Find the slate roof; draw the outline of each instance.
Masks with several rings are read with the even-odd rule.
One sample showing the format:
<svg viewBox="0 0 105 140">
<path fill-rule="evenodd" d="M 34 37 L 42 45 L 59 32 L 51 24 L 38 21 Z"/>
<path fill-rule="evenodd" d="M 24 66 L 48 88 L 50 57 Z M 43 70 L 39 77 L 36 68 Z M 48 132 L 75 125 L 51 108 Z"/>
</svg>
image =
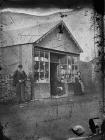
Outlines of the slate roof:
<svg viewBox="0 0 105 140">
<path fill-rule="evenodd" d="M 38 25 L 25 28 L 24 27 L 20 29 L 14 30 L 9 30 L 0 32 L 1 43 L 0 44 L 1 47 L 10 46 L 16 45 L 19 44 L 32 43 L 39 39 L 42 36 L 52 28 L 58 24 L 59 22 L 58 20 L 57 22 L 49 23 L 50 22 L 43 24 L 38 24 Z"/>
<path fill-rule="evenodd" d="M 67 31 L 70 35 L 76 45 L 80 51 L 80 52 L 84 52 L 83 51 L 75 39 L 70 31 L 67 27 L 65 23 L 63 22 L 65 21 L 59 20 L 61 21 L 52 22 L 48 22 L 44 24 L 39 24 L 35 26 L 32 26 L 27 28 L 23 28 L 15 30 L 2 31 L 0 34 L 1 41 L 0 42 L 0 47 L 3 47 L 16 45 L 21 44 L 32 43 L 40 41 L 42 39 L 48 35 L 52 31 L 57 27 L 58 27 L 59 24 L 63 24 L 63 25 L 66 29 Z"/>
</svg>

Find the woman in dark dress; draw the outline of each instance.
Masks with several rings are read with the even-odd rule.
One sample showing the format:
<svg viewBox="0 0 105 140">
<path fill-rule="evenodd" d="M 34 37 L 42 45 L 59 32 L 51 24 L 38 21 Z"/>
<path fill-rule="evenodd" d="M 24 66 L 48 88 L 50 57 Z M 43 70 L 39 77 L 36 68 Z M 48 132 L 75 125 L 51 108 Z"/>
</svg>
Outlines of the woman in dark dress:
<svg viewBox="0 0 105 140">
<path fill-rule="evenodd" d="M 77 95 L 81 95 L 82 93 L 81 85 L 79 81 L 78 77 L 75 77 L 74 90 L 74 94 Z"/>
</svg>

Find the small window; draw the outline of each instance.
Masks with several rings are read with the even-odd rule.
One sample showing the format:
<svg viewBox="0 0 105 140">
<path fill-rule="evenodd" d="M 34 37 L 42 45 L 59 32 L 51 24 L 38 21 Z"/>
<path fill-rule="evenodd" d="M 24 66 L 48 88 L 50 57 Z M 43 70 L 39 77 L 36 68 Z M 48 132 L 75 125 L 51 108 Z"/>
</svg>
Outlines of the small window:
<svg viewBox="0 0 105 140">
<path fill-rule="evenodd" d="M 68 65 L 71 65 L 72 63 L 72 57 L 70 56 L 68 56 Z"/>
</svg>

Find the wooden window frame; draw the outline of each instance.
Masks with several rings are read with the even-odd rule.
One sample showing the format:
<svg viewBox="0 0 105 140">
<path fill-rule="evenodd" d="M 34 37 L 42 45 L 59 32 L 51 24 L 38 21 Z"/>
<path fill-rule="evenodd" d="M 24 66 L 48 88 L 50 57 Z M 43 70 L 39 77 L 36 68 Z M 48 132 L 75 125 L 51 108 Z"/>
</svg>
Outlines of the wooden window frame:
<svg viewBox="0 0 105 140">
<path fill-rule="evenodd" d="M 35 81 L 35 76 L 34 78 L 34 82 L 37 83 L 50 83 L 50 65 L 49 67 L 50 63 L 50 52 L 46 50 L 42 49 L 41 49 L 34 47 L 34 56 L 33 54 L 34 60 L 33 59 L 34 63 L 36 62 L 39 62 L 38 66 L 39 64 L 39 68 L 38 73 L 39 73 L 38 78 L 39 76 L 38 80 Z M 44 74 L 44 80 L 41 80 L 40 75 L 41 77 L 41 62 L 43 62 L 44 64 L 44 72 L 43 70 Z M 48 64 L 48 78 L 49 79 L 45 78 L 45 72 L 46 74 L 45 69 L 45 63 L 49 63 Z M 45 54 L 47 53 L 48 57 L 48 61 L 45 61 L 45 59 L 42 61 L 41 60 L 41 52 L 43 52 L 44 57 L 42 58 L 45 58 Z M 39 56 L 38 54 L 39 60 L 37 61 L 35 60 L 35 51 L 39 52 Z M 35 75 L 35 70 L 33 66 L 34 71 L 33 69 L 33 71 Z M 45 79 L 46 79 L 46 80 L 45 81 Z M 34 65 L 35 65 L 35 64 L 34 64 Z"/>
</svg>

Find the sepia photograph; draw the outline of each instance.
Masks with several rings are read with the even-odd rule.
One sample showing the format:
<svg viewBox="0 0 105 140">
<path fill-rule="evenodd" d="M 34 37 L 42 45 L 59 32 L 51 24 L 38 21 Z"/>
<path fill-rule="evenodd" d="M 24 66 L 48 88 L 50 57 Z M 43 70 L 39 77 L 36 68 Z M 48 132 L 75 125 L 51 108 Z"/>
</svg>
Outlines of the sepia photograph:
<svg viewBox="0 0 105 140">
<path fill-rule="evenodd" d="M 0 2 L 0 76 L 0 140 L 105 140 L 105 93 L 104 89 L 105 85 L 105 60 L 104 31 L 104 13 L 103 6 L 98 6 L 99 3 L 92 0 L 86 0 L 85 2 L 82 0 L 61 0 L 55 1 L 41 0 L 37 1 L 31 0 L 11 0 L 3 1 Z"/>
</svg>

